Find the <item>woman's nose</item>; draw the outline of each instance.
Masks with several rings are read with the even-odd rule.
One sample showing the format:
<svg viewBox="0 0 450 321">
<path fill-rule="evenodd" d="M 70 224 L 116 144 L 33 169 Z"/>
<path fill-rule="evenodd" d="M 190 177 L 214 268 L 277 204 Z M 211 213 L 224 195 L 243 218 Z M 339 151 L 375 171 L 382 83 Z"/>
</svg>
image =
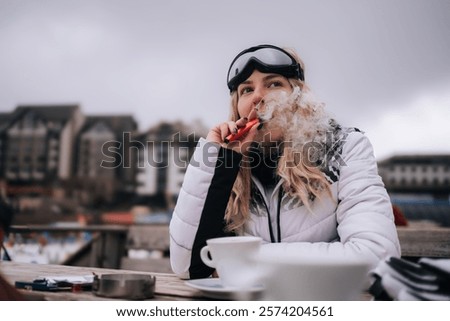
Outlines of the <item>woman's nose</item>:
<svg viewBox="0 0 450 321">
<path fill-rule="evenodd" d="M 264 96 L 264 94 L 263 90 L 259 89 L 256 89 L 253 94 L 253 105 L 255 106 L 259 104 L 262 100 Z"/>
</svg>

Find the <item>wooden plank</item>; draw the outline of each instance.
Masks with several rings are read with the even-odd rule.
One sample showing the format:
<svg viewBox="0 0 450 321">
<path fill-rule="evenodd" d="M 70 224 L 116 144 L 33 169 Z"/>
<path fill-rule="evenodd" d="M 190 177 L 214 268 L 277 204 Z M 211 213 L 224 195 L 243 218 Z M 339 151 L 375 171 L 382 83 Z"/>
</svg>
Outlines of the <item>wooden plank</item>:
<svg viewBox="0 0 450 321">
<path fill-rule="evenodd" d="M 137 271 L 151 271 L 161 273 L 172 273 L 170 263 L 170 259 L 166 257 L 157 258 L 153 258 L 137 259 L 126 257 L 121 258 L 121 269 Z"/>
<path fill-rule="evenodd" d="M 402 257 L 433 257 L 450 258 L 450 228 L 434 227 L 417 228 L 403 227 L 398 227 L 397 229 L 402 251 Z"/>
</svg>

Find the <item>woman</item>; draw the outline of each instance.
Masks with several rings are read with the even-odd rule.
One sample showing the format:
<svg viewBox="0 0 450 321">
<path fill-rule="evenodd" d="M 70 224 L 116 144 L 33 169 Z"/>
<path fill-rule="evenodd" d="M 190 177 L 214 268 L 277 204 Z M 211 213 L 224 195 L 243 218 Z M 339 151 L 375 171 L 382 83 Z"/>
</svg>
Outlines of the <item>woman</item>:
<svg viewBox="0 0 450 321">
<path fill-rule="evenodd" d="M 170 226 L 171 242 L 170 248 L 172 269 L 181 278 L 207 278 L 215 272 L 201 261 L 199 254 L 207 239 L 229 235 L 259 235 L 263 240 L 261 251 L 274 256 L 288 252 L 299 255 L 332 255 L 363 258 L 374 267 L 385 257 L 401 255 L 389 197 L 379 176 L 371 144 L 359 130 L 352 128 L 342 128 L 326 114 L 322 104 L 315 102 L 304 80 L 303 64 L 295 54 L 271 45 L 260 45 L 243 51 L 232 61 L 228 74 L 228 87 L 231 93 L 231 119 L 212 128 L 205 139 L 200 140 L 186 173 Z M 258 119 L 248 132 L 234 141 L 232 135 L 256 118 Z"/>
</svg>

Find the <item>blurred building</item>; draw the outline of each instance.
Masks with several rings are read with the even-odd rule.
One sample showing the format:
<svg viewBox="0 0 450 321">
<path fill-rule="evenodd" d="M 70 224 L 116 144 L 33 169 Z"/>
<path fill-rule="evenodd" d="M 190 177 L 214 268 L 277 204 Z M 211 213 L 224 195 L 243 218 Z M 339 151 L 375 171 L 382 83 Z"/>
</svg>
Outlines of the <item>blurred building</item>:
<svg viewBox="0 0 450 321">
<path fill-rule="evenodd" d="M 173 207 L 179 192 L 189 160 L 200 137 L 206 135 L 207 130 L 199 121 L 189 125 L 179 122 L 170 123 L 164 122 L 142 133 L 138 132 L 137 123 L 131 115 L 114 116 L 110 115 L 84 115 L 78 105 L 31 105 L 19 106 L 10 113 L 0 113 L 0 176 L 5 183 L 8 196 L 16 202 L 21 211 L 38 211 L 55 219 L 54 214 L 78 211 L 82 207 L 97 209 L 125 211 L 135 205 L 144 205 L 153 209 L 165 211 Z"/>
<path fill-rule="evenodd" d="M 11 113 L 2 115 L 1 142 L 1 161 L 0 170 L 8 185 L 7 193 L 20 201 L 18 207 L 23 208 L 39 206 L 42 200 L 41 196 L 59 195 L 64 194 L 63 186 L 71 179 L 74 159 L 74 145 L 76 136 L 84 121 L 84 117 L 78 105 L 63 105 L 57 106 L 39 105 L 37 106 L 19 106 Z"/>
<path fill-rule="evenodd" d="M 146 199 L 154 206 L 164 208 L 173 208 L 175 202 L 181 187 L 185 172 L 190 159 L 199 138 L 206 134 L 206 129 L 202 124 L 198 122 L 192 125 L 187 125 L 181 122 L 169 123 L 164 122 L 150 129 L 141 136 L 136 144 L 140 148 L 137 166 L 137 187 L 136 192 L 140 199 Z"/>
<path fill-rule="evenodd" d="M 74 210 L 80 205 L 92 205 L 97 202 L 110 202 L 123 194 L 134 195 L 135 181 L 135 156 L 128 155 L 126 149 L 121 148 L 125 135 L 134 136 L 137 130 L 137 125 L 132 116 L 85 116 L 78 105 L 30 105 L 26 106 L 18 106 L 13 112 L 0 114 L 0 175 L 6 182 L 8 196 L 16 201 L 21 212 L 38 208 L 46 212 L 62 212 L 61 207 L 67 206 Z M 113 158 L 109 157 L 105 148 L 114 151 Z M 127 167 L 121 162 L 126 159 L 131 165 Z"/>
<path fill-rule="evenodd" d="M 403 155 L 389 158 L 379 163 L 379 172 L 383 179 L 387 189 L 393 194 L 414 195 L 417 197 L 428 197 L 432 199 L 438 199 L 449 200 L 450 194 L 450 155 Z"/>
<path fill-rule="evenodd" d="M 409 220 L 429 220 L 445 226 L 450 226 L 450 155 L 398 155 L 382 161 L 378 163 L 379 172 L 382 177 L 393 203 L 400 209 Z"/>
<path fill-rule="evenodd" d="M 136 151 L 127 147 L 127 142 L 135 136 L 137 132 L 137 125 L 133 117 L 128 115 L 122 116 L 88 116 L 83 126 L 78 135 L 76 147 L 77 153 L 74 175 L 74 184 L 72 184 L 73 191 L 83 204 L 95 205 L 97 203 L 110 203 L 115 200 L 120 201 L 133 196 L 135 188 L 135 163 Z"/>
</svg>

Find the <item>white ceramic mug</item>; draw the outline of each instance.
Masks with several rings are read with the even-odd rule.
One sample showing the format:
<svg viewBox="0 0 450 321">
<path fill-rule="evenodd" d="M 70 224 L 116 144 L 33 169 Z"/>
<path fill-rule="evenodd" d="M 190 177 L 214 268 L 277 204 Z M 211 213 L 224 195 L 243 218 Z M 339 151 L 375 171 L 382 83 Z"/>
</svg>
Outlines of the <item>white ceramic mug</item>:
<svg viewBox="0 0 450 321">
<path fill-rule="evenodd" d="M 224 237 L 211 239 L 207 240 L 207 245 L 201 249 L 200 255 L 203 262 L 210 267 L 215 268 L 224 287 L 243 288 L 252 286 L 250 280 L 255 280 L 251 276 L 256 273 L 255 269 L 256 265 L 254 258 L 259 252 L 262 240 L 260 237 L 246 236 L 237 236 L 233 237 Z"/>
<path fill-rule="evenodd" d="M 265 292 L 263 296 L 263 300 L 284 301 L 288 300 L 293 301 L 303 300 L 308 301 L 331 301 L 358 300 L 361 298 L 362 292 L 368 278 L 369 268 L 369 263 L 360 260 L 338 257 L 309 257 L 279 254 L 275 256 L 260 255 L 256 258 L 258 265 L 260 275 L 265 288 Z"/>
</svg>

